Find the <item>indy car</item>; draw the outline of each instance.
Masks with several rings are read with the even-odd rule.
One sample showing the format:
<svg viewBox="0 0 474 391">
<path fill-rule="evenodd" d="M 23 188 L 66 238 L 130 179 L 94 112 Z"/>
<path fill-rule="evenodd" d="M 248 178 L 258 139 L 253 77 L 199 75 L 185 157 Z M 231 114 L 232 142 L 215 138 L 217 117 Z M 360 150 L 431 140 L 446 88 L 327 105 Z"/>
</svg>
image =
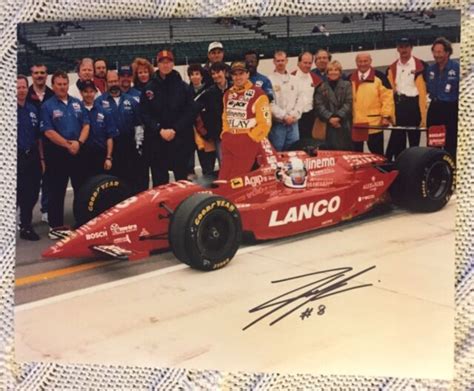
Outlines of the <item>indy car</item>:
<svg viewBox="0 0 474 391">
<path fill-rule="evenodd" d="M 412 147 L 402 152 L 393 164 L 377 154 L 327 150 L 302 145 L 302 150 L 277 153 L 268 140 L 263 140 L 253 169 L 244 175 L 227 180 L 179 181 L 156 187 L 130 197 L 124 183 L 117 178 L 105 175 L 92 178 L 78 193 L 74 206 L 75 218 L 81 225 L 68 236 L 57 242 L 43 253 L 44 258 L 83 258 L 105 255 L 120 259 L 137 260 L 168 248 L 172 250 L 176 258 L 193 268 L 208 271 L 222 268 L 230 262 L 241 244 L 243 233 L 250 233 L 257 240 L 276 239 L 331 226 L 367 213 L 380 204 L 391 203 L 415 212 L 435 212 L 444 207 L 453 193 L 455 182 L 455 164 L 450 155 L 442 149 L 427 147 Z"/>
</svg>

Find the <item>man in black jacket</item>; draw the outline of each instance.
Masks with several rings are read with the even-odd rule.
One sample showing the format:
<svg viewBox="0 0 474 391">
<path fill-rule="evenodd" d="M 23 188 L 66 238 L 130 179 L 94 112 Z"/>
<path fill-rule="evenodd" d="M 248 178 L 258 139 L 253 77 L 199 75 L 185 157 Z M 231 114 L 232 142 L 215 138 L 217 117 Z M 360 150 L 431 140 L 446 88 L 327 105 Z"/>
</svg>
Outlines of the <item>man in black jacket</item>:
<svg viewBox="0 0 474 391">
<path fill-rule="evenodd" d="M 210 71 L 214 84 L 197 96 L 195 100 L 205 127 L 207 131 L 206 140 L 214 140 L 216 148 L 216 153 L 219 163 L 221 162 L 221 139 L 220 137 L 222 130 L 223 97 L 225 92 L 231 85 L 228 80 L 227 63 L 219 62 L 211 65 Z"/>
<path fill-rule="evenodd" d="M 145 128 L 143 147 L 143 154 L 152 171 L 153 186 L 164 184 L 169 182 L 168 170 L 171 169 L 174 173 L 175 180 L 187 179 L 187 164 L 194 147 L 193 130 L 194 115 L 193 104 L 193 96 L 188 86 L 182 79 L 179 73 L 173 69 L 174 65 L 174 56 L 172 52 L 167 50 L 162 50 L 157 54 L 158 69 L 156 76 L 145 86 L 140 103 L 140 112 Z"/>
</svg>

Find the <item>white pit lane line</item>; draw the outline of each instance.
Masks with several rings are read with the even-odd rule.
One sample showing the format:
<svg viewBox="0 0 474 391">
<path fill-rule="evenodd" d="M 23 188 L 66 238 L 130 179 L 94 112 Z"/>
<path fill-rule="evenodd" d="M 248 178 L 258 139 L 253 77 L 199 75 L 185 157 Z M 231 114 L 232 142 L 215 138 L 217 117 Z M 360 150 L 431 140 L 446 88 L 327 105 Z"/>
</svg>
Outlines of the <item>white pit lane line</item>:
<svg viewBox="0 0 474 391">
<path fill-rule="evenodd" d="M 139 281 L 164 275 L 188 268 L 190 267 L 186 263 L 168 267 L 155 271 L 141 274 L 137 276 L 130 277 L 111 282 L 105 283 L 54 296 L 48 298 L 35 301 L 16 306 L 15 309 L 15 313 L 21 312 L 59 302 L 73 298 L 102 291 L 116 287 L 134 283 Z M 242 255 L 251 252 L 260 250 L 269 247 L 273 245 L 282 243 L 282 241 L 274 241 L 267 243 L 258 245 L 248 246 L 238 250 L 235 256 Z"/>
</svg>

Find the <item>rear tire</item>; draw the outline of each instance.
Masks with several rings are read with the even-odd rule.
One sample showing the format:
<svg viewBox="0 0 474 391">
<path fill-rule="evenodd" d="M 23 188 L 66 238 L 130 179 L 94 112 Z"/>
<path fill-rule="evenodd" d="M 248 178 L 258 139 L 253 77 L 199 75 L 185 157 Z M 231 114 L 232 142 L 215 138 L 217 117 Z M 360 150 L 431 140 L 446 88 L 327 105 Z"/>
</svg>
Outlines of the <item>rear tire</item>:
<svg viewBox="0 0 474 391">
<path fill-rule="evenodd" d="M 231 202 L 222 197 L 208 194 L 198 193 L 189 197 L 178 205 L 171 218 L 169 230 L 169 238 L 170 246 L 176 258 L 193 268 L 206 271 L 217 270 L 228 264 L 234 256 L 240 245 L 242 238 L 242 226 L 239 212 Z"/>
<path fill-rule="evenodd" d="M 114 176 L 108 175 L 97 175 L 88 179 L 80 189 L 76 197 L 74 198 L 73 211 L 77 226 L 81 226 L 111 207 L 128 198 L 132 195 L 131 188 L 122 180 Z"/>
<path fill-rule="evenodd" d="M 399 171 L 397 178 L 390 188 L 390 193 L 394 202 L 403 207 L 416 212 L 434 212 L 439 210 L 444 207 L 449 200 L 454 191 L 455 183 L 455 163 L 451 156 L 444 150 L 426 147 L 413 147 L 405 150 L 399 155 L 395 163 L 395 169 Z"/>
</svg>

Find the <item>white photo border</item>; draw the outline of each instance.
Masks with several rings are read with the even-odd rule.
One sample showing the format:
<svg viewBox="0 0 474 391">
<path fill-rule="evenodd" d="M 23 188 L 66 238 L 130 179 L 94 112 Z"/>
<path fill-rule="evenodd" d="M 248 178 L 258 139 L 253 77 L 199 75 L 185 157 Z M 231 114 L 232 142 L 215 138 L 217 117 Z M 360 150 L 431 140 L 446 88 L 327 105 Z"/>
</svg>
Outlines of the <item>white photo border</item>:
<svg viewBox="0 0 474 391">
<path fill-rule="evenodd" d="M 0 160 L 2 167 L 0 192 L 0 389 L 160 389 L 236 389 L 243 390 L 260 389 L 367 389 L 470 389 L 474 388 L 474 326 L 474 267 L 472 263 L 474 256 L 474 199 L 471 194 L 474 187 L 474 119 L 472 115 L 474 109 L 474 76 L 474 0 L 443 0 L 437 1 L 399 0 L 259 0 L 166 0 L 103 0 L 99 3 L 91 0 L 12 0 L 0 2 L 1 53 L 0 66 Z M 88 20 L 93 19 L 242 16 L 272 16 L 380 11 L 409 11 L 442 8 L 461 9 L 461 78 L 459 113 L 458 165 L 456 199 L 457 204 L 455 246 L 456 263 L 455 276 L 455 356 L 453 381 L 387 377 L 300 375 L 282 375 L 275 373 L 237 373 L 160 368 L 98 365 L 72 365 L 39 362 L 19 363 L 15 361 L 14 340 L 15 205 L 16 171 L 16 95 L 15 84 L 17 55 L 16 38 L 17 24 L 38 21 Z"/>
</svg>

